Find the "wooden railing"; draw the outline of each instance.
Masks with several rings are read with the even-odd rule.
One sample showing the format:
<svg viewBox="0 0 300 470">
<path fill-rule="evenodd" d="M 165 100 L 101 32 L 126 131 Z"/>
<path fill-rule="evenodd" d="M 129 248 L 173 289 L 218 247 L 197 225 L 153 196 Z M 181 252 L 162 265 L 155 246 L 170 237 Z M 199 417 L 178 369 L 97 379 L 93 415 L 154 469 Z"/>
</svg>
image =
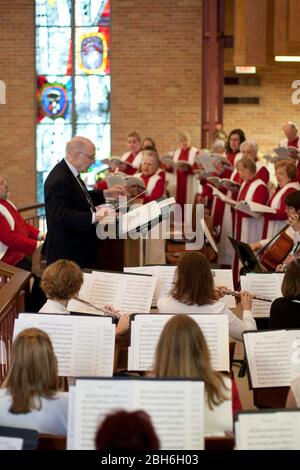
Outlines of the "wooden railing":
<svg viewBox="0 0 300 470">
<path fill-rule="evenodd" d="M 29 281 L 31 277 L 31 273 L 17 268 L 2 262 L 0 262 L 0 385 L 1 385 L 6 376 L 9 363 L 9 355 L 13 336 L 14 320 L 20 312 L 25 311 L 25 290 L 29 288 Z"/>
<path fill-rule="evenodd" d="M 45 207 L 44 203 L 36 203 L 34 204 L 25 206 L 18 208 L 18 209 L 25 221 L 29 223 L 35 227 L 42 232 L 46 232 L 46 224 L 45 211 Z"/>
</svg>

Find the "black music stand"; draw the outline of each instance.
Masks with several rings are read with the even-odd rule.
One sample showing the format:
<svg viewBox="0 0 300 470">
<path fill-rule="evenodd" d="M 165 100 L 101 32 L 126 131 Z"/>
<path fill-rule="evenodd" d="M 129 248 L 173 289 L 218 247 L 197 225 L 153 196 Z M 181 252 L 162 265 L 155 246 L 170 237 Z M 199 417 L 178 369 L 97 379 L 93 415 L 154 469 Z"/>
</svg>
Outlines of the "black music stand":
<svg viewBox="0 0 300 470">
<path fill-rule="evenodd" d="M 240 241 L 228 236 L 228 238 L 244 268 L 246 273 L 262 273 L 266 272 L 265 268 L 261 265 L 252 249 L 249 244 Z"/>
</svg>

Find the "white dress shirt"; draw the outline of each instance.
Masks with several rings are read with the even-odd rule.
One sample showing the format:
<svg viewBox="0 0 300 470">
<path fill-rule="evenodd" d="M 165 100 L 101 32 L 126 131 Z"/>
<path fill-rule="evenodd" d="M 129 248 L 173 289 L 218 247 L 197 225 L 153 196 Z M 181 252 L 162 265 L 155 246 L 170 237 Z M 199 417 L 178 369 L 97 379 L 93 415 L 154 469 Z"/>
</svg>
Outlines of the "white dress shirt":
<svg viewBox="0 0 300 470">
<path fill-rule="evenodd" d="M 51 313 L 66 314 L 70 314 L 70 313 L 64 305 L 58 301 L 48 299 L 47 301 L 39 311 L 39 313 L 46 313 L 53 314 Z"/>
</svg>

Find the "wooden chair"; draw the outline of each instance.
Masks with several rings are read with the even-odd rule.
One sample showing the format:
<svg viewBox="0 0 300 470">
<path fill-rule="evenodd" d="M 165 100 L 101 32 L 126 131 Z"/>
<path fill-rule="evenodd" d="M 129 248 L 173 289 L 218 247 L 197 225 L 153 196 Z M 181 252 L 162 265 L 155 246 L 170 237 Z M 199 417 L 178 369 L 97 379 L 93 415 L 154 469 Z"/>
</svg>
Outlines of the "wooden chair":
<svg viewBox="0 0 300 470">
<path fill-rule="evenodd" d="M 224 436 L 219 437 L 213 436 L 209 437 L 205 437 L 205 450 L 216 451 L 222 451 L 226 450 L 229 451 L 234 449 L 235 441 L 233 433 L 226 433 L 226 435 Z"/>
<path fill-rule="evenodd" d="M 39 437 L 38 443 L 37 450 L 48 450 L 46 451 L 55 450 L 66 450 L 66 436 L 57 435 L 45 434 L 40 434 Z"/>
<path fill-rule="evenodd" d="M 258 408 L 285 408 L 286 401 L 289 389 L 289 387 L 272 387 L 268 388 L 259 388 L 253 389 L 253 399 L 254 405 Z"/>
</svg>

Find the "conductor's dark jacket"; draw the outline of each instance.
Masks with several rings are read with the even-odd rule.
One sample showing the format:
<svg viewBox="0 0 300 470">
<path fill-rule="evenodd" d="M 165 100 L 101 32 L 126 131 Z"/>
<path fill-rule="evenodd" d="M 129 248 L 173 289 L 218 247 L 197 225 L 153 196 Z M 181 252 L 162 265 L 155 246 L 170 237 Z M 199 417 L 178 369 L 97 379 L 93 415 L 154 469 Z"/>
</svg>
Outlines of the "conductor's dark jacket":
<svg viewBox="0 0 300 470">
<path fill-rule="evenodd" d="M 91 223 L 92 219 L 91 209 L 84 192 L 73 174 L 64 160 L 62 160 L 52 169 L 45 182 L 45 205 L 47 225 L 46 255 L 48 264 L 60 259 L 67 259 L 77 262 L 81 268 L 86 268 L 93 267 L 93 261 L 97 244 L 96 225 Z M 95 206 L 105 202 L 102 191 L 89 191 L 91 197 Z"/>
</svg>

